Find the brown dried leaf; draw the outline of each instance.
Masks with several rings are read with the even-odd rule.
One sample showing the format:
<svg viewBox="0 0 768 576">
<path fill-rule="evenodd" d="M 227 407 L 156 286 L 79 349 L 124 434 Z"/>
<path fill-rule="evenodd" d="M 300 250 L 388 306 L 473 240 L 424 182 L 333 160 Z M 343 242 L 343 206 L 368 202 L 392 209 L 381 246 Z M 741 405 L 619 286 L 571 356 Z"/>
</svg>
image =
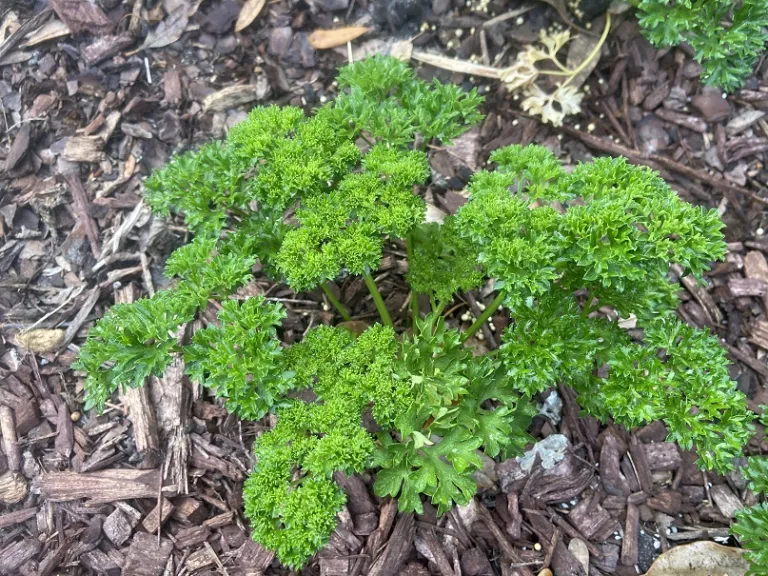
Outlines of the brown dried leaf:
<svg viewBox="0 0 768 576">
<path fill-rule="evenodd" d="M 136 52 L 148 49 L 165 47 L 177 41 L 185 31 L 189 21 L 189 6 L 182 5 L 177 8 L 153 30 L 149 32 L 142 45 Z"/>
<path fill-rule="evenodd" d="M 17 334 L 16 339 L 20 345 L 32 352 L 40 353 L 55 352 L 64 341 L 65 333 L 62 329 L 35 329 Z"/>
<path fill-rule="evenodd" d="M 744 550 L 724 546 L 707 541 L 700 541 L 688 545 L 675 547 L 658 557 L 645 576 L 744 576 L 748 568 L 748 563 L 743 556 Z"/>
<path fill-rule="evenodd" d="M 258 16 L 266 4 L 266 0 L 246 0 L 246 1 L 241 10 L 235 25 L 235 32 L 240 32 L 249 26 Z"/>
<path fill-rule="evenodd" d="M 65 22 L 58 20 L 51 20 L 35 31 L 29 34 L 26 40 L 20 47 L 28 47 L 48 41 L 69 35 L 72 32 Z"/>
<path fill-rule="evenodd" d="M 320 29 L 316 30 L 309 35 L 308 39 L 311 46 L 316 49 L 328 49 L 343 45 L 358 38 L 370 30 L 369 28 L 362 26 L 351 26 L 334 29 Z"/>
<path fill-rule="evenodd" d="M 345 329 L 351 332 L 355 337 L 360 336 L 364 332 L 370 327 L 368 323 L 364 321 L 356 320 L 351 320 L 349 321 L 345 321 L 338 324 L 337 323 L 337 327 Z"/>
</svg>

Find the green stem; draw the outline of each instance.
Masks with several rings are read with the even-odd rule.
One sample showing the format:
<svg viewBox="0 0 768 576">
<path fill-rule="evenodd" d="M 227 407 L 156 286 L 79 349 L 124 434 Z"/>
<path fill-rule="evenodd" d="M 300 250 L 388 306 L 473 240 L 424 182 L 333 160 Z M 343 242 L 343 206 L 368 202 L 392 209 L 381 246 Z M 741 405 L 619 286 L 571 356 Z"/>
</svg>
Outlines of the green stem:
<svg viewBox="0 0 768 576">
<path fill-rule="evenodd" d="M 498 294 L 491 304 L 490 304 L 468 329 L 462 334 L 462 341 L 464 342 L 474 335 L 500 306 L 506 296 L 506 292 L 502 290 Z"/>
<path fill-rule="evenodd" d="M 376 286 L 375 282 L 369 273 L 367 271 L 362 275 L 367 286 L 382 320 L 385 326 L 394 327 L 389 313 L 385 305 L 381 294 Z"/>
<path fill-rule="evenodd" d="M 419 295 L 412 288 L 410 298 L 410 303 L 413 323 L 415 324 L 420 317 L 419 302 Z M 413 237 L 412 233 L 409 233 L 406 238 L 407 257 L 409 266 L 413 264 Z"/>
<path fill-rule="evenodd" d="M 583 62 L 572 72 L 572 76 L 565 81 L 560 87 L 561 88 L 566 86 L 583 70 L 587 67 L 593 58 L 595 58 L 599 54 L 602 47 L 605 42 L 610 30 L 611 22 L 611 13 L 606 11 L 606 20 L 603 32 L 595 47 Z"/>
<path fill-rule="evenodd" d="M 322 283 L 321 287 L 326 296 L 330 302 L 336 309 L 343 319 L 345 321 L 351 321 L 351 317 L 349 313 L 342 303 L 336 298 L 331 290 L 327 285 L 327 283 Z"/>
</svg>

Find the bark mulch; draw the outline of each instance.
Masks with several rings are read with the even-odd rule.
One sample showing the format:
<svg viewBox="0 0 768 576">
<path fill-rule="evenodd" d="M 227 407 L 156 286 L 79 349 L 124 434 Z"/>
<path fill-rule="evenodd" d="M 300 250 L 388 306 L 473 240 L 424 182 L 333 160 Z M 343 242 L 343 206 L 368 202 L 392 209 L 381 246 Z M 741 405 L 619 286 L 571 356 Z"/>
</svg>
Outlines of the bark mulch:
<svg viewBox="0 0 768 576">
<path fill-rule="evenodd" d="M 186 380 L 178 363 L 143 389 L 126 391 L 101 415 L 82 411 L 82 377 L 70 368 L 89 328 L 112 303 L 131 301 L 167 286 L 161 270 L 169 253 L 189 238 L 183 225 L 154 218 L 141 200 L 142 179 L 176 152 L 222 135 L 255 104 L 274 103 L 312 107 L 333 97 L 335 69 L 349 58 L 387 49 L 395 39 L 411 38 L 419 49 L 503 66 L 545 27 L 572 24 L 574 19 L 559 2 L 536 3 L 521 16 L 517 4 L 504 1 L 410 0 L 282 0 L 264 2 L 259 14 L 242 32 L 233 32 L 243 6 L 235 0 L 142 2 L 51 0 L 0 5 L 0 315 L 0 575 L 104 574 L 117 576 L 289 574 L 268 552 L 250 540 L 242 512 L 241 486 L 253 462 L 249 445 L 270 423 L 240 422 Z M 701 472 L 694 465 L 695 455 L 667 442 L 661 422 L 631 431 L 581 416 L 572 391 L 560 385 L 538 398 L 543 407 L 531 430 L 557 457 L 525 469 L 516 459 L 490 464 L 477 478 L 482 490 L 471 504 L 439 518 L 427 503 L 424 515 L 398 514 L 395 503 L 373 497 L 370 477 L 337 478 L 349 497 L 331 542 L 302 573 L 330 575 L 531 575 L 550 570 L 557 575 L 599 574 L 633 575 L 645 572 L 658 554 L 679 543 L 711 539 L 731 543 L 728 528 L 737 509 L 755 500 L 738 471 L 725 477 Z M 657 50 L 644 40 L 629 12 L 619 17 L 596 69 L 587 80 L 583 113 L 555 129 L 521 113 L 518 99 L 498 85 L 425 66 L 418 74 L 481 88 L 487 98 L 485 122 L 450 146 L 430 149 L 435 176 L 426 192 L 431 218 L 455 211 L 465 201 L 464 186 L 494 148 L 514 143 L 547 145 L 569 165 L 602 154 L 620 155 L 658 170 L 687 201 L 718 208 L 727 224 L 728 258 L 712 270 L 704 287 L 682 277 L 682 319 L 718 334 L 728 351 L 733 378 L 755 408 L 768 403 L 768 293 L 767 230 L 768 63 L 762 61 L 743 89 L 726 98 L 698 82 L 700 69 L 687 49 Z M 322 293 L 297 293 L 258 277 L 247 289 L 282 302 L 290 313 L 284 324 L 285 341 L 297 341 L 310 326 L 334 321 Z M 391 309 L 405 315 L 402 251 L 393 247 L 377 276 Z M 372 30 L 347 47 L 316 51 L 308 40 L 312 31 L 346 25 L 366 25 Z M 337 287 L 360 320 L 377 317 L 361 281 L 346 280 Z M 16 335 L 31 327 L 59 329 L 52 341 L 20 344 Z M 476 345 L 494 348 L 507 319 L 497 315 Z M 458 303 L 456 316 L 477 311 L 490 294 L 482 290 Z M 766 451 L 762 427 L 746 451 Z"/>
</svg>

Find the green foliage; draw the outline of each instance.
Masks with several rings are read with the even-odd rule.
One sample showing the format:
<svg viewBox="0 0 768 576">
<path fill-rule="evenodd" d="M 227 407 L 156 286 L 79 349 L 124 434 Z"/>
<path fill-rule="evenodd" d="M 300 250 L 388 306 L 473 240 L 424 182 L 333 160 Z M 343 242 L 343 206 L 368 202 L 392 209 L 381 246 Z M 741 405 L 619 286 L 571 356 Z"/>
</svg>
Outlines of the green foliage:
<svg viewBox="0 0 768 576">
<path fill-rule="evenodd" d="M 726 253 L 717 213 L 685 204 L 653 171 L 629 165 L 625 160 L 603 158 L 578 166 L 567 175 L 548 151 L 514 146 L 495 152 L 491 157 L 499 166 L 498 171 L 477 173 L 470 184 L 471 200 L 456 215 L 458 233 L 478 247 L 478 259 L 488 276 L 496 278 L 496 286 L 506 291 L 515 322 L 502 336 L 501 358 L 522 391 L 531 394 L 565 381 L 579 391 L 582 404 L 591 414 L 632 426 L 662 418 L 670 429 L 670 438 L 686 448 L 697 447 L 701 465 L 721 471 L 728 470 L 752 431 L 744 399 L 728 376 L 726 355 L 715 338 L 678 322 L 673 316 L 678 300 L 665 272 L 675 262 L 697 277 Z M 612 307 L 625 318 L 634 315 L 646 334 L 642 343 L 634 342 L 616 323 L 588 317 L 596 305 Z M 609 369 L 605 378 L 595 376 L 602 365 Z M 582 305 L 574 295 L 579 291 L 587 295 Z"/>
<path fill-rule="evenodd" d="M 224 399 L 228 409 L 245 419 L 258 420 L 283 398 L 292 385 L 291 373 L 283 369 L 281 358 L 282 349 L 275 330 L 285 315 L 281 305 L 267 303 L 263 297 L 252 297 L 242 303 L 236 300 L 226 300 L 217 314 L 221 326 L 211 325 L 195 333 L 191 344 L 184 349 L 184 359 L 191 378 L 207 387 L 218 397 Z"/>
<path fill-rule="evenodd" d="M 424 221 L 425 209 L 424 200 L 412 193 L 413 185 L 424 183 L 429 173 L 426 154 L 415 151 L 403 151 L 377 144 L 362 160 L 362 171 L 347 175 L 335 189 L 326 194 L 307 197 L 295 214 L 300 226 L 287 233 L 278 256 L 278 266 L 285 276 L 290 286 L 297 290 L 311 289 L 328 279 L 336 278 L 344 269 L 353 274 L 360 274 L 377 269 L 381 258 L 384 238 L 388 236 L 405 237 L 414 226 Z"/>
<path fill-rule="evenodd" d="M 400 510 L 422 512 L 424 496 L 441 512 L 470 500 L 478 489 L 472 476 L 491 461 L 519 455 L 530 441 L 531 396 L 560 383 L 574 388 L 586 412 L 631 427 L 661 418 L 680 446 L 697 449 L 702 466 L 725 472 L 753 430 L 744 398 L 729 379 L 725 354 L 715 339 L 676 320 L 677 288 L 667 276 L 671 262 L 697 277 L 726 252 L 718 214 L 683 203 L 656 174 L 621 160 L 600 159 L 567 172 L 547 148 L 511 146 L 491 154 L 497 169 L 474 174 L 468 203 L 442 223 L 425 224 L 425 203 L 419 190 L 431 173 L 424 147 L 432 139 L 450 140 L 478 120 L 479 97 L 456 86 L 422 82 L 402 61 L 378 57 L 344 68 L 339 75 L 340 96 L 308 117 L 298 108 L 258 107 L 222 141 L 176 157 L 147 181 L 147 201 L 160 214 L 180 213 L 196 238 L 170 255 L 165 269 L 175 286 L 150 298 L 114 306 L 91 331 L 75 367 L 86 372 L 86 407 L 101 409 L 114 391 L 162 374 L 174 358 L 184 358 L 186 373 L 242 418 L 256 420 L 271 413 L 278 423 L 254 442 L 255 466 L 244 487 L 243 499 L 254 537 L 289 567 L 299 568 L 329 540 L 346 499 L 333 477 L 378 469 L 373 491 L 397 498 Z M 379 268 L 384 247 L 405 241 L 412 304 L 420 293 L 428 296 L 433 309 L 397 334 L 392 326 L 373 325 L 357 336 L 342 327 L 316 326 L 290 347 L 280 341 L 283 308 L 251 293 L 257 269 L 299 292 L 346 275 L 362 275 L 385 323 L 390 316 L 371 276 Z M 478 356 L 466 344 L 481 322 L 462 332 L 447 312 L 457 292 L 473 290 L 492 278 L 499 293 L 486 311 L 493 314 L 502 301 L 511 316 L 497 352 Z M 764 511 L 756 510 L 742 523 L 745 545 L 760 551 Z M 755 488 L 765 489 L 765 464 L 756 461 L 746 474 Z M 643 334 L 630 336 L 615 316 L 634 321 Z M 191 339 L 182 328 L 198 319 Z"/>
<path fill-rule="evenodd" d="M 730 91 L 740 87 L 744 79 L 752 73 L 755 64 L 763 50 L 768 35 L 765 30 L 768 25 L 768 4 L 763 0 L 744 0 L 737 2 L 733 0 L 640 0 L 638 6 L 640 23 L 647 37 L 654 43 L 663 47 L 676 46 L 686 41 L 693 49 L 695 59 L 702 64 L 704 80 L 708 83 Z"/>
<path fill-rule="evenodd" d="M 748 481 L 750 490 L 756 493 L 768 494 L 768 458 L 753 457 L 748 459 L 748 466 L 743 469 L 743 474 Z"/>
<path fill-rule="evenodd" d="M 159 215 L 168 216 L 171 211 L 182 213 L 189 228 L 199 234 L 218 234 L 226 221 L 228 209 L 241 211 L 247 209 L 248 199 L 245 188 L 244 167 L 232 153 L 232 149 L 220 141 L 204 145 L 196 151 L 184 153 L 172 159 L 167 166 L 151 175 L 145 182 L 146 199 L 151 208 Z"/>
<path fill-rule="evenodd" d="M 193 319 L 195 310 L 179 292 L 159 292 L 154 298 L 143 298 L 132 304 L 117 304 L 90 330 L 88 339 L 81 349 L 78 360 L 72 367 L 86 372 L 85 388 L 87 393 L 85 408 L 103 410 L 104 404 L 115 391 L 127 387 L 139 387 L 151 375 L 159 376 L 172 360 L 172 353 L 177 350 L 177 340 L 175 332 L 180 325 Z"/>
<path fill-rule="evenodd" d="M 753 576 L 768 576 L 768 503 L 765 502 L 736 512 L 736 522 L 732 528 L 733 533 L 738 536 L 743 548 L 747 550 L 746 555 L 750 562 L 750 568 L 747 574 Z"/>
<path fill-rule="evenodd" d="M 474 88 L 466 94 L 458 85 L 444 84 L 435 79 L 431 84 L 420 80 L 406 63 L 396 59 L 376 55 L 341 69 L 337 81 L 343 92 L 338 96 L 330 113 L 338 125 L 348 127 L 353 136 L 362 135 L 391 146 L 401 146 L 411 143 L 418 137 L 428 142 L 434 138 L 447 143 L 483 118 L 477 110 L 483 99 Z"/>
<path fill-rule="evenodd" d="M 460 332 L 447 328 L 443 317 L 430 315 L 422 321 L 417 321 L 414 338 L 404 337 L 395 370 L 398 381 L 406 383 L 407 397 L 400 399 L 401 408 L 391 421 L 392 429 L 379 434 L 380 443 L 375 462 L 383 470 L 378 474 L 374 489 L 379 496 L 398 496 L 400 510 L 422 512 L 421 493 L 426 494 L 441 514 L 456 504 L 466 504 L 477 489 L 470 475 L 483 466 L 477 450 L 482 447 L 488 456 L 494 457 L 502 453 L 506 456 L 518 453 L 529 439 L 525 433 L 529 420 L 528 406 L 515 391 L 513 381 L 489 357 L 474 357 L 469 349 L 462 345 Z M 385 424 L 384 418 L 377 417 L 377 422 Z"/>
<path fill-rule="evenodd" d="M 295 400 L 285 409 L 280 410 L 277 427 L 258 438 L 255 448 L 257 463 L 244 488 L 244 500 L 255 540 L 276 551 L 281 561 L 290 566 L 300 566 L 325 543 L 335 528 L 335 516 L 345 501 L 344 495 L 331 479 L 334 472 L 359 473 L 369 466 L 374 449 L 374 438 L 362 425 L 362 415 L 371 399 L 392 387 L 392 364 L 396 347 L 395 333 L 390 329 L 377 325 L 367 330 L 355 341 L 350 333 L 341 328 L 321 327 L 313 329 L 302 342 L 293 346 L 286 355 L 286 367 L 295 373 L 299 387 L 311 387 L 317 396 L 314 402 Z"/>
<path fill-rule="evenodd" d="M 458 235 L 455 226 L 455 218 L 449 215 L 442 224 L 428 223 L 417 226 L 412 233 L 413 247 L 409 262 L 408 281 L 415 293 L 427 294 L 430 298 L 440 302 L 449 302 L 457 292 L 471 290 L 479 286 L 483 277 L 478 267 L 473 245 L 466 239 Z"/>
</svg>

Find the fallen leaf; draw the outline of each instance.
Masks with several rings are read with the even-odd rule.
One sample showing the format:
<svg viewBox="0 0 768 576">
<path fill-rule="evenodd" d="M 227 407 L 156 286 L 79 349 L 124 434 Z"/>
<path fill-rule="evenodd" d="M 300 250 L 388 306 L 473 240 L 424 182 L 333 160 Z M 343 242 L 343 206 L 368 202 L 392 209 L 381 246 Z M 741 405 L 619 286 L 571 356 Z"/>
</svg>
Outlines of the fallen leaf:
<svg viewBox="0 0 768 576">
<path fill-rule="evenodd" d="M 246 0 L 246 1 L 241 10 L 235 25 L 235 32 L 240 32 L 246 28 L 256 19 L 265 5 L 266 0 Z"/>
<path fill-rule="evenodd" d="M 337 327 L 345 329 L 352 333 L 355 337 L 359 336 L 371 326 L 367 322 L 358 320 L 351 320 L 349 321 L 345 321 L 338 324 L 337 323 Z"/>
<path fill-rule="evenodd" d="M 177 8 L 153 30 L 148 34 L 140 48 L 132 53 L 136 53 L 146 49 L 161 48 L 169 45 L 177 41 L 184 32 L 188 24 L 189 18 L 189 7 L 186 5 L 182 5 Z"/>
<path fill-rule="evenodd" d="M 59 348 L 64 341 L 65 335 L 65 331 L 60 329 L 35 329 L 17 334 L 16 339 L 19 344 L 31 352 L 42 353 L 54 352 Z"/>
<path fill-rule="evenodd" d="M 674 547 L 657 558 L 645 576 L 744 576 L 749 566 L 747 561 L 743 556 L 743 550 L 736 548 L 723 546 L 712 542 L 700 541 L 691 544 Z"/>
<path fill-rule="evenodd" d="M 21 160 L 28 151 L 30 144 L 32 127 L 30 123 L 23 123 L 19 129 L 7 154 L 5 162 L 5 170 L 8 171 L 12 170 Z"/>
<path fill-rule="evenodd" d="M 311 46 L 316 49 L 328 49 L 343 45 L 361 36 L 371 29 L 361 26 L 352 26 L 334 29 L 320 29 L 316 30 L 309 35 L 308 39 Z"/>
<path fill-rule="evenodd" d="M 51 20 L 40 28 L 28 35 L 26 41 L 19 47 L 28 47 L 48 41 L 69 35 L 71 31 L 67 24 L 59 20 Z"/>
</svg>

